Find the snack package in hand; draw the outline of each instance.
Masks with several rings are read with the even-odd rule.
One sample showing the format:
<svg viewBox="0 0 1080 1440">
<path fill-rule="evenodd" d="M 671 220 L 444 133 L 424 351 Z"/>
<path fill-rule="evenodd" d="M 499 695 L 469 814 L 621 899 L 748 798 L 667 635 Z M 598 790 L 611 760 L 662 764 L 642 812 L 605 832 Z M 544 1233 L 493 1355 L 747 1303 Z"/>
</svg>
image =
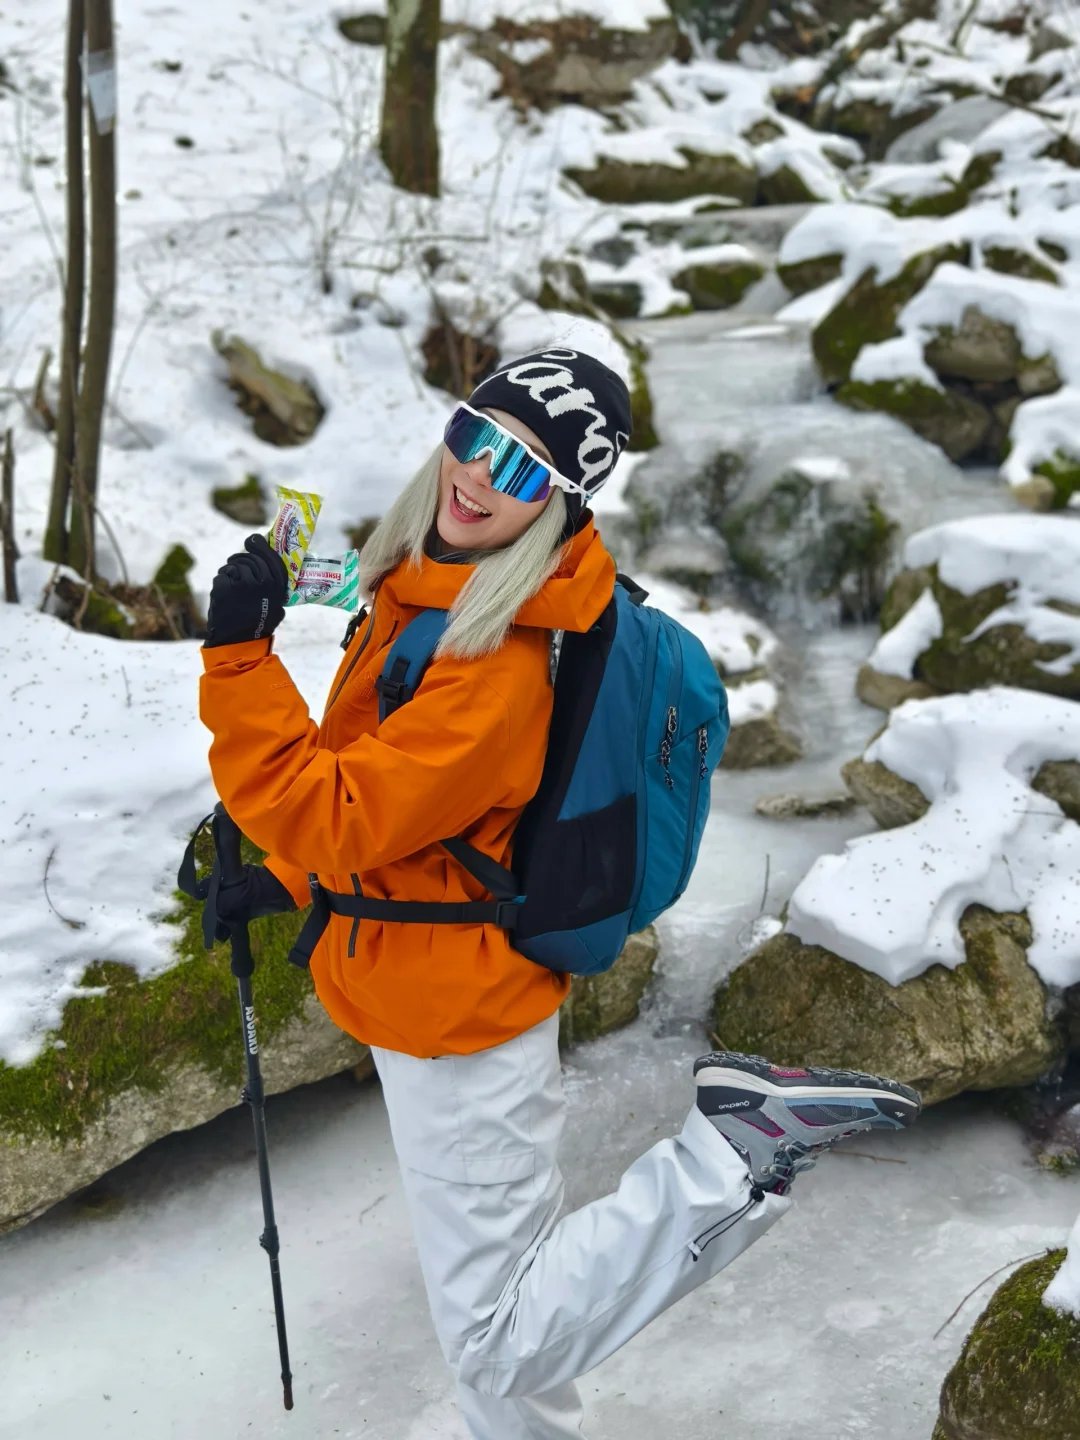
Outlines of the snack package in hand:
<svg viewBox="0 0 1080 1440">
<path fill-rule="evenodd" d="M 289 573 L 290 589 L 294 591 L 299 579 L 304 559 L 311 542 L 322 503 L 322 496 L 278 486 L 279 509 L 268 535 L 269 544 L 283 560 Z"/>
<path fill-rule="evenodd" d="M 287 602 L 289 606 L 310 603 L 352 611 L 358 610 L 360 597 L 359 568 L 359 553 L 354 548 L 339 559 L 325 559 L 307 556 L 303 560 L 298 581 Z"/>
</svg>

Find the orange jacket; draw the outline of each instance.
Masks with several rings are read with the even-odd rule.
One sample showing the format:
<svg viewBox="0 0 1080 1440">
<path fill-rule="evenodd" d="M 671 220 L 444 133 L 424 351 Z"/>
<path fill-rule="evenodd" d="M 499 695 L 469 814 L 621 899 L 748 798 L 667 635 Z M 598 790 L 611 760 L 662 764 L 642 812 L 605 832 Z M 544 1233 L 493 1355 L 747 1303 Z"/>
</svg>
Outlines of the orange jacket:
<svg viewBox="0 0 1080 1440">
<path fill-rule="evenodd" d="M 369 634 L 366 620 L 358 629 L 335 680 L 319 727 L 268 640 L 205 649 L 199 713 L 212 733 L 210 764 L 219 797 L 244 833 L 269 854 L 268 864 L 301 906 L 309 903 L 309 870 L 328 888 L 352 893 L 354 873 L 368 896 L 400 900 L 455 901 L 488 899 L 483 889 L 437 842 L 458 833 L 503 865 L 510 866 L 513 827 L 540 782 L 551 714 L 550 630 L 586 631 L 598 619 L 613 593 L 615 566 L 591 523 L 572 540 L 557 572 L 521 610 L 509 638 L 496 654 L 477 660 L 439 658 L 431 664 L 414 698 L 378 726 L 377 680 L 395 635 L 423 608 L 449 608 L 473 569 L 426 559 L 419 569 L 404 561 L 379 585 Z M 334 915 L 310 962 L 317 993 L 335 1023 L 364 1042 L 422 1057 L 478 1051 L 514 1037 L 554 1013 L 566 994 L 570 980 L 521 956 L 497 926 L 362 922 L 350 957 L 351 919 Z"/>
</svg>

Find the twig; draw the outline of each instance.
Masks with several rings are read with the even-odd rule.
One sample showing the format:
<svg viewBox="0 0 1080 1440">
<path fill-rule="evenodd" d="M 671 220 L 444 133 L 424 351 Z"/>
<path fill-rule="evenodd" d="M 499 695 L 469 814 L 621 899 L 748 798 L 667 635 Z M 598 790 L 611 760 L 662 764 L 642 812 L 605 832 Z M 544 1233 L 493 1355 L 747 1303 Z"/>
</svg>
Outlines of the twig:
<svg viewBox="0 0 1080 1440">
<path fill-rule="evenodd" d="M 170 611 L 165 597 L 159 584 L 154 583 L 152 588 L 168 628 L 174 640 L 178 641 L 183 638 Z"/>
<path fill-rule="evenodd" d="M 1004 1271 L 1018 1265 L 1037 1258 L 1048 1251 L 1042 1250 L 1032 1254 L 1007 1262 L 978 1282 L 963 1298 L 935 1333 L 932 1339 L 937 1340 L 945 1329 L 956 1317 L 967 1302 L 984 1284 L 1000 1275 Z"/>
<path fill-rule="evenodd" d="M 15 466 L 13 436 L 12 430 L 8 428 L 5 433 L 0 486 L 0 533 L 2 540 L 4 587 L 4 598 L 7 603 L 18 603 L 18 594 L 16 565 L 19 555 L 15 539 L 14 514 L 14 474 Z"/>
<path fill-rule="evenodd" d="M 765 909 L 767 902 L 770 881 L 771 865 L 771 854 L 767 852 L 766 859 L 765 875 L 763 892 L 758 914 L 758 918 L 765 913 Z"/>
<path fill-rule="evenodd" d="M 721 1051 L 726 1051 L 728 1048 L 719 1036 L 713 1030 L 709 1030 L 709 1037 L 717 1046 Z"/>
<path fill-rule="evenodd" d="M 124 681 L 126 697 L 126 708 L 130 708 L 132 701 L 130 686 L 125 667 L 121 664 L 120 669 Z"/>
<path fill-rule="evenodd" d="M 80 930 L 86 927 L 86 921 L 73 920 L 64 916 L 57 910 L 50 897 L 47 884 L 50 867 L 55 856 L 56 848 L 55 844 L 46 861 L 43 877 L 43 888 L 46 900 L 51 910 L 64 925 L 73 930 Z"/>
<path fill-rule="evenodd" d="M 51 348 L 44 348 L 33 388 L 32 407 L 46 433 L 56 429 L 56 417 L 45 395 L 45 389 L 49 368 L 53 357 Z"/>
<path fill-rule="evenodd" d="M 833 1150 L 832 1154 L 857 1158 L 864 1158 L 880 1163 L 890 1163 L 902 1165 L 907 1165 L 907 1161 L 900 1158 L 881 1156 L 866 1152 L 850 1150 Z"/>
</svg>

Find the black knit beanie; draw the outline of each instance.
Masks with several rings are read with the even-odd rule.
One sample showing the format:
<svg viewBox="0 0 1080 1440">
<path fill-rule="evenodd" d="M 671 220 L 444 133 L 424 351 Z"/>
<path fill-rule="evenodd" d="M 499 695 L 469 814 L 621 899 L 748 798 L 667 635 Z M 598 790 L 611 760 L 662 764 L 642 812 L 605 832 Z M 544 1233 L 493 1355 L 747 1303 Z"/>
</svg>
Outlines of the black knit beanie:
<svg viewBox="0 0 1080 1440">
<path fill-rule="evenodd" d="M 473 409 L 501 409 L 527 425 L 542 440 L 559 472 L 594 495 L 606 481 L 628 441 L 632 428 L 629 391 L 621 378 L 599 360 L 571 349 L 554 348 L 519 358 L 484 380 L 468 398 Z M 574 533 L 587 502 L 579 493 L 564 492 L 568 514 L 568 533 Z"/>
</svg>

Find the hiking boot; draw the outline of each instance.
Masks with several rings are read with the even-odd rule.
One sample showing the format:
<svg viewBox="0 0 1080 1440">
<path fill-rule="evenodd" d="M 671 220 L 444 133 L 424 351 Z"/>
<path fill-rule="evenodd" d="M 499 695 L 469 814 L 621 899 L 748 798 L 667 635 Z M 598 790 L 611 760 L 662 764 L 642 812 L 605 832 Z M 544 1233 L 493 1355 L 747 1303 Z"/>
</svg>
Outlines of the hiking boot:
<svg viewBox="0 0 1080 1440">
<path fill-rule="evenodd" d="M 813 1167 L 817 1153 L 844 1137 L 869 1130 L 901 1130 L 913 1124 L 921 1111 L 921 1098 L 916 1090 L 895 1081 L 863 1073 L 810 1066 L 803 1068 L 777 1066 L 760 1057 L 729 1052 L 714 1052 L 696 1060 L 697 1106 L 747 1163 L 753 1184 L 766 1191 L 786 1195 L 796 1174 Z"/>
</svg>

